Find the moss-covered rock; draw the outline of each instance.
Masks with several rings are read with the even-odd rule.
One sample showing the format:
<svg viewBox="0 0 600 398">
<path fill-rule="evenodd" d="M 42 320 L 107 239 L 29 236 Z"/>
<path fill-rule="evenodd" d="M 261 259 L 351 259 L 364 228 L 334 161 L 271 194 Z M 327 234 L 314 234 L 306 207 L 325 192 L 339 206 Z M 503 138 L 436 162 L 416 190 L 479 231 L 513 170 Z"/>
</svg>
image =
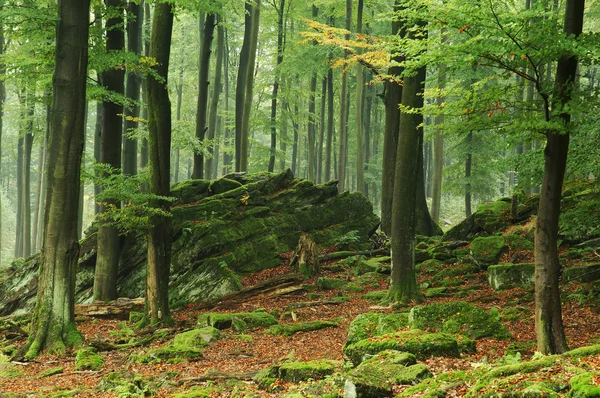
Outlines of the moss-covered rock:
<svg viewBox="0 0 600 398">
<path fill-rule="evenodd" d="M 575 398 L 585 398 L 600 397 L 600 386 L 598 385 L 598 381 L 600 378 L 600 372 L 585 372 L 572 378 L 569 383 L 571 390 L 568 397 Z"/>
<path fill-rule="evenodd" d="M 475 238 L 471 243 L 470 247 L 472 259 L 483 269 L 487 269 L 487 267 L 493 264 L 497 264 L 501 256 L 509 250 L 503 237 L 501 236 L 490 236 L 488 237 L 481 237 Z"/>
<path fill-rule="evenodd" d="M 157 383 L 151 378 L 147 378 L 132 372 L 110 372 L 100 380 L 96 388 L 96 391 L 113 393 L 120 397 L 143 397 L 155 395 L 158 389 Z"/>
<path fill-rule="evenodd" d="M 393 313 L 389 314 L 370 312 L 367 313 L 359 314 L 351 323 L 348 328 L 348 336 L 345 345 L 346 346 L 368 338 L 382 335 L 392 333 L 404 327 L 408 326 L 408 313 Z"/>
<path fill-rule="evenodd" d="M 312 379 L 321 379 L 334 373 L 335 369 L 341 367 L 342 363 L 340 361 L 326 360 L 311 360 L 313 361 L 301 362 L 291 362 L 280 365 L 278 371 L 278 378 L 283 381 L 295 383 Z"/>
<path fill-rule="evenodd" d="M 496 290 L 513 288 L 525 285 L 529 285 L 534 283 L 534 276 L 535 264 L 500 264 L 488 267 L 488 281 L 492 289 Z"/>
<path fill-rule="evenodd" d="M 594 264 L 590 264 L 586 266 L 570 267 L 563 270 L 563 279 L 566 281 L 571 281 L 587 283 L 594 282 L 600 280 L 600 266 L 599 262 Z"/>
<path fill-rule="evenodd" d="M 381 301 L 386 295 L 388 291 L 386 290 L 376 290 L 378 291 L 373 291 L 365 294 L 360 297 L 365 300 Z"/>
<path fill-rule="evenodd" d="M 506 244 L 511 251 L 518 251 L 516 252 L 525 251 L 530 251 L 534 250 L 534 243 L 530 240 L 515 234 L 508 234 L 503 236 Z"/>
<path fill-rule="evenodd" d="M 83 370 L 89 370 L 96 371 L 102 369 L 104 365 L 104 361 L 103 357 L 97 354 L 95 348 L 91 347 L 87 347 L 81 349 L 76 352 L 75 363 L 75 369 L 80 371 Z"/>
<path fill-rule="evenodd" d="M 279 325 L 274 325 L 270 327 L 264 331 L 265 334 L 274 335 L 290 336 L 296 333 L 301 332 L 305 332 L 323 329 L 325 328 L 336 327 L 338 326 L 337 322 L 317 320 L 318 321 L 310 321 L 294 323 Z"/>
<path fill-rule="evenodd" d="M 315 282 L 315 286 L 320 290 L 330 290 L 339 288 L 343 286 L 346 282 L 340 279 L 334 278 L 330 278 L 320 277 L 322 278 L 318 278 Z"/>
<path fill-rule="evenodd" d="M 441 271 L 445 267 L 442 261 L 434 259 L 430 259 L 422 262 L 416 265 L 415 269 L 420 275 L 435 274 Z"/>
<path fill-rule="evenodd" d="M 392 391 L 393 385 L 414 384 L 424 379 L 432 376 L 426 366 L 422 364 L 417 364 L 414 355 L 406 353 L 390 350 L 386 350 L 363 362 L 357 367 L 349 372 L 345 387 L 344 396 L 369 398 L 388 397 L 393 396 Z"/>
<path fill-rule="evenodd" d="M 442 236 L 442 241 L 447 242 L 462 240 L 470 240 L 482 233 L 493 234 L 504 230 L 510 224 L 510 211 L 511 207 L 510 198 L 479 205 L 477 211 L 458 224 L 453 227 Z"/>
<path fill-rule="evenodd" d="M 433 356 L 459 357 L 460 353 L 458 343 L 455 336 L 445 333 L 428 333 L 421 330 L 413 329 L 414 330 L 403 331 L 387 334 L 362 340 L 344 347 L 343 352 L 352 362 L 356 366 L 369 357 L 385 350 L 393 350 L 407 352 L 414 354 L 419 360 Z"/>
<path fill-rule="evenodd" d="M 499 312 L 493 309 L 488 311 L 469 303 L 462 301 L 453 301 L 446 303 L 434 303 L 426 305 L 413 307 L 410 312 L 409 317 L 409 323 L 413 328 L 420 329 L 432 329 L 449 333 L 460 334 L 464 334 L 473 339 L 478 339 L 484 337 L 509 338 L 510 334 L 506 328 L 499 322 Z"/>
<path fill-rule="evenodd" d="M 365 248 L 379 221 L 366 197 L 359 193 L 338 193 L 336 182 L 319 185 L 296 178 L 288 170 L 281 173 L 238 174 L 232 173 L 213 183 L 201 180 L 181 182 L 173 188 L 173 194 L 177 199 L 172 208 L 173 232 L 173 251 L 169 287 L 171 305 L 180 306 L 190 302 L 215 301 L 242 288 L 240 277 L 282 264 L 280 254 L 295 249 L 301 233 L 306 233 L 320 247 L 330 247 L 342 242 L 348 247 L 354 249 Z M 0 272 L 0 315 L 12 314 L 19 307 L 24 314 L 32 309 L 36 295 L 39 255 Z M 125 238 L 119 265 L 118 294 L 124 297 L 140 297 L 144 296 L 145 265 L 147 260 L 146 231 L 135 231 Z M 76 303 L 91 301 L 96 251 L 96 236 L 93 228 L 81 245 L 76 291 Z"/>
<path fill-rule="evenodd" d="M 170 342 L 160 347 L 150 349 L 144 354 L 133 354 L 130 358 L 133 362 L 144 363 L 149 363 L 167 361 L 172 361 L 176 362 L 184 360 L 191 360 L 196 359 L 202 356 L 203 348 L 216 341 L 220 336 L 219 330 L 211 326 L 206 326 L 201 328 L 191 330 L 177 334 L 173 338 Z"/>
<path fill-rule="evenodd" d="M 272 326 L 278 324 L 277 319 L 270 314 L 260 310 L 255 312 L 245 313 L 206 313 L 199 315 L 198 321 L 197 323 L 198 327 L 211 326 L 220 330 L 231 328 L 235 322 L 243 321 L 246 327 L 251 328 Z"/>
</svg>

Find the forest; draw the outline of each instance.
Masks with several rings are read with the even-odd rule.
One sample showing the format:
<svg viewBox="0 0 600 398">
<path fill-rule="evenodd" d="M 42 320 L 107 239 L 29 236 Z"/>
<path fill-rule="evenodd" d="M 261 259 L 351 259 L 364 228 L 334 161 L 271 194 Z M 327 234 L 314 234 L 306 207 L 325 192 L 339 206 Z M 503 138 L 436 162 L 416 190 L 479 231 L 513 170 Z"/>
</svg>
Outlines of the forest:
<svg viewBox="0 0 600 398">
<path fill-rule="evenodd" d="M 378 397 L 385 396 L 600 397 L 599 297 L 600 293 L 600 195 L 596 115 L 599 96 L 600 7 L 595 0 L 384 0 L 243 0 L 2 0 L 0 12 L 0 396 L 279 396 Z"/>
</svg>

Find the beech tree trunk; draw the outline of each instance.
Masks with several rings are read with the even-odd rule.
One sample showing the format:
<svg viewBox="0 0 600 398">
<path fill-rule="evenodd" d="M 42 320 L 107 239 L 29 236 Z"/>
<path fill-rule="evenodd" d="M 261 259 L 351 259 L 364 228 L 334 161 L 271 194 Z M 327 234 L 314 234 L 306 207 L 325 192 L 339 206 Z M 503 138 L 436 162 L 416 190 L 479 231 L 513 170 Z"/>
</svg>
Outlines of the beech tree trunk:
<svg viewBox="0 0 600 398">
<path fill-rule="evenodd" d="M 157 73 L 164 81 L 157 80 L 152 74 L 147 77 L 148 108 L 149 116 L 148 122 L 149 134 L 150 192 L 157 195 L 164 196 L 170 196 L 170 157 L 171 135 L 171 107 L 167 87 L 173 18 L 172 4 L 164 2 L 155 4 L 150 50 L 150 54 L 157 62 L 155 69 Z M 172 232 L 171 218 L 165 215 L 158 214 L 152 216 L 150 221 L 151 225 L 148 235 L 148 256 L 146 290 L 146 314 L 150 323 L 155 324 L 160 322 L 172 323 L 168 300 L 168 291 L 169 269 L 171 261 Z M 155 200 L 152 205 L 159 208 L 164 212 L 170 212 L 170 202 L 162 200 Z"/>
<path fill-rule="evenodd" d="M 277 53 L 275 73 L 275 79 L 273 85 L 271 104 L 271 138 L 270 155 L 268 169 L 269 172 L 274 172 L 277 143 L 277 109 L 278 95 L 280 83 L 280 72 L 279 67 L 283 61 L 284 49 L 284 22 L 285 0 L 279 0 L 279 6 L 275 8 L 278 15 L 277 26 Z"/>
<path fill-rule="evenodd" d="M 75 277 L 79 248 L 77 237 L 77 221 L 81 163 L 85 125 L 85 100 L 89 22 L 89 0 L 59 0 L 56 40 L 55 68 L 53 82 L 52 118 L 49 138 L 48 165 L 54 171 L 47 174 L 47 197 L 43 245 L 38 281 L 37 299 L 32 321 L 30 337 L 26 347 L 26 358 L 33 358 L 43 349 L 56 353 L 64 353 L 66 347 L 76 345 L 82 341 L 81 335 L 77 332 L 74 320 L 74 299 Z M 69 51 L 59 51 L 67 47 Z"/>
<path fill-rule="evenodd" d="M 327 79 L 325 76 L 322 80 L 321 96 L 320 111 L 319 134 L 318 144 L 317 149 L 317 164 L 316 162 L 317 171 L 316 169 L 317 178 L 316 182 L 320 184 L 322 183 L 323 167 L 323 153 L 324 149 L 325 129 L 325 120 L 327 89 Z"/>
<path fill-rule="evenodd" d="M 210 107 L 207 139 L 210 143 L 208 150 L 210 155 L 205 164 L 205 179 L 213 179 L 213 168 L 214 158 L 218 152 L 215 148 L 216 144 L 214 141 L 217 135 L 217 115 L 219 100 L 222 89 L 222 73 L 224 50 L 224 29 L 221 23 L 221 17 L 217 15 L 216 22 L 218 24 L 217 31 L 217 46 L 215 64 L 214 86 L 210 103 Z"/>
<path fill-rule="evenodd" d="M 433 147 L 433 165 L 432 188 L 432 196 L 431 217 L 435 223 L 439 223 L 441 201 L 443 164 L 444 158 L 444 141 L 441 129 L 446 117 L 441 113 L 435 117 L 435 126 L 434 124 L 435 133 Z M 446 65 L 439 65 L 438 78 L 438 87 L 441 91 L 445 88 L 446 74 Z M 440 96 L 436 99 L 437 105 L 441 107 L 445 100 L 444 96 Z M 444 35 L 443 30 L 441 35 Z"/>
<path fill-rule="evenodd" d="M 337 164 L 337 169 L 338 189 L 340 193 L 345 191 L 346 187 L 347 146 L 348 140 L 348 128 L 347 124 L 348 116 L 347 114 L 348 110 L 347 82 L 348 78 L 346 72 L 342 71 L 342 78 L 340 98 L 340 111 L 339 142 L 339 148 Z M 352 6 L 352 0 L 346 0 L 346 16 L 345 27 L 349 32 L 351 28 Z M 349 40 L 350 38 L 350 34 L 346 34 L 344 39 Z M 344 57 L 348 56 L 347 50 Z"/>
<path fill-rule="evenodd" d="M 365 145 L 363 120 L 364 108 L 364 83 L 363 68 L 361 64 L 357 62 L 356 69 L 356 102 L 355 106 L 356 136 L 357 139 L 356 174 L 357 191 L 365 193 L 365 181 L 364 177 L 365 157 Z M 362 34 L 362 24 L 364 0 L 358 0 L 357 15 L 357 25 L 356 30 L 357 34 Z"/>
<path fill-rule="evenodd" d="M 204 21 L 202 35 L 201 33 L 202 40 L 199 63 L 199 84 L 197 108 L 196 121 L 196 137 L 200 142 L 204 142 L 206 132 L 208 128 L 207 123 L 208 95 L 209 91 L 209 83 L 208 79 L 210 66 L 210 59 L 212 51 L 212 43 L 214 35 L 214 30 L 217 16 L 213 13 L 208 13 Z M 202 151 L 194 153 L 194 165 L 192 178 L 201 180 L 204 176 L 204 156 Z"/>
<path fill-rule="evenodd" d="M 572 99 L 575 86 L 578 61 L 576 56 L 562 56 L 558 62 L 553 97 L 553 109 L 563 109 L 562 114 L 553 117 L 561 123 L 564 131 L 548 131 L 546 147 L 544 151 L 544 173 L 540 196 L 535 235 L 535 325 L 537 341 L 537 350 L 543 354 L 561 353 L 568 349 L 563 327 L 559 285 L 560 267 L 557 244 L 558 226 L 562 186 L 566 167 L 571 126 L 571 115 L 567 105 Z M 579 36 L 582 32 L 585 0 L 567 0 L 564 24 L 565 35 Z M 548 121 L 552 115 L 547 108 Z"/>
<path fill-rule="evenodd" d="M 242 160 L 241 159 L 242 133 L 242 129 L 246 91 L 246 82 L 248 75 L 248 69 L 250 54 L 250 45 L 252 33 L 253 8 L 251 2 L 245 2 L 245 13 L 244 38 L 240 53 L 235 95 L 235 172 L 241 171 Z"/>
<path fill-rule="evenodd" d="M 102 222 L 98 228 L 97 239 L 98 243 L 93 292 L 94 300 L 110 301 L 116 298 L 116 285 L 120 248 L 120 241 L 119 232 L 115 226 Z M 103 104 L 104 112 L 101 145 L 100 162 L 117 169 L 121 168 L 121 147 L 123 131 L 123 124 L 122 115 L 124 111 L 122 104 L 105 100 Z M 107 7 L 112 8 L 114 13 L 106 22 L 106 33 L 107 37 L 106 48 L 107 53 L 124 50 L 125 38 L 122 28 L 124 7 L 123 0 L 105 0 Z M 124 95 L 124 69 L 116 67 L 103 73 L 103 81 L 106 89 L 119 95 Z M 111 212 L 111 208 L 120 208 L 120 200 L 110 199 L 102 202 L 100 206 L 101 215 Z"/>
</svg>

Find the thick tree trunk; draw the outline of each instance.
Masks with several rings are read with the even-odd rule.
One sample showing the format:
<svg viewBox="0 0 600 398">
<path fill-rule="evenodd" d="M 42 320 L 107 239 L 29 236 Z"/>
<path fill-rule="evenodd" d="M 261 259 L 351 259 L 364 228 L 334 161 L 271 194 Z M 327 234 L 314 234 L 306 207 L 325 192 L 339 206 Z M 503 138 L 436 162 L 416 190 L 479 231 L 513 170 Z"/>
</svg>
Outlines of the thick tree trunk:
<svg viewBox="0 0 600 398">
<path fill-rule="evenodd" d="M 62 354 L 67 346 L 72 346 L 82 341 L 74 322 L 74 301 L 75 275 L 79 248 L 76 231 L 80 182 L 80 170 L 84 135 L 86 75 L 89 22 L 89 0 L 58 0 L 57 49 L 68 47 L 69 51 L 56 51 L 53 84 L 52 120 L 49 139 L 48 164 L 54 172 L 47 174 L 47 200 L 45 216 L 45 226 L 36 305 L 32 320 L 30 337 L 27 347 L 26 357 L 33 358 L 43 349 Z"/>
<path fill-rule="evenodd" d="M 258 42 L 258 36 L 260 21 L 260 0 L 255 0 L 252 16 L 252 24 L 248 62 L 247 69 L 246 85 L 243 108 L 243 113 L 241 134 L 240 141 L 240 171 L 248 171 L 248 150 L 250 123 L 250 117 L 253 101 L 254 75 Z"/>
<path fill-rule="evenodd" d="M 217 15 L 217 42 L 214 83 L 214 86 L 210 103 L 209 121 L 208 126 L 207 138 L 210 144 L 208 148 L 209 156 L 205 163 L 205 179 L 213 179 L 213 167 L 214 157 L 216 153 L 214 141 L 216 137 L 217 123 L 217 115 L 219 100 L 222 89 L 222 73 L 224 49 L 224 29 L 221 23 L 221 17 Z"/>
<path fill-rule="evenodd" d="M 123 143 L 123 173 L 131 175 L 137 174 L 137 139 L 127 136 L 138 128 L 138 119 L 140 115 L 140 108 L 139 104 L 140 96 L 141 77 L 138 73 L 131 71 L 127 71 L 126 97 L 131 100 L 132 104 L 125 109 L 125 135 Z M 141 54 L 142 50 L 142 18 L 143 14 L 141 2 L 129 0 L 127 7 L 127 50 L 132 53 Z"/>
<path fill-rule="evenodd" d="M 230 91 L 229 78 L 229 50 L 227 29 L 225 32 L 225 47 L 223 67 L 224 67 L 223 74 L 224 72 L 224 112 L 225 110 L 224 123 L 225 127 L 224 130 L 223 145 L 224 149 L 223 156 L 223 175 L 227 174 L 231 168 L 231 164 L 233 159 L 230 148 L 231 148 L 231 130 L 229 126 L 230 125 L 228 117 L 229 113 L 229 95 Z"/>
<path fill-rule="evenodd" d="M 403 69 L 398 66 L 403 60 L 403 57 L 396 55 L 393 59 L 398 64 L 389 68 L 388 74 L 392 77 L 385 82 L 385 95 L 384 99 L 385 109 L 385 117 L 384 140 L 383 148 L 381 196 L 381 229 L 386 235 L 391 236 L 392 230 L 392 204 L 394 195 L 394 191 L 396 160 L 398 144 L 398 137 L 400 125 L 400 111 L 399 107 L 402 96 L 402 87 L 399 83 L 398 78 L 393 78 L 401 75 Z M 405 32 L 400 21 L 392 21 L 392 34 L 403 37 Z M 400 2 L 396 1 L 394 8 L 396 12 L 400 9 Z"/>
<path fill-rule="evenodd" d="M 35 102 L 34 104 L 35 93 L 32 89 L 28 89 L 26 95 L 27 119 L 26 119 L 24 140 L 23 145 L 22 188 L 22 224 L 21 228 L 22 236 L 21 240 L 22 244 L 22 251 L 21 256 L 26 258 L 31 255 L 31 176 L 31 165 L 33 141 L 33 132 L 34 126 L 33 119 L 35 111 Z"/>
<path fill-rule="evenodd" d="M 572 100 L 578 62 L 577 56 L 565 57 L 559 58 L 554 89 L 553 109 L 562 109 L 563 113 L 555 118 L 562 124 L 565 131 L 548 131 L 546 147 L 544 153 L 545 164 L 543 181 L 541 189 L 535 235 L 535 326 L 537 341 L 537 350 L 544 354 L 562 353 L 568 349 L 563 327 L 559 285 L 560 267 L 557 244 L 558 226 L 562 186 L 567 161 L 571 116 L 567 105 Z M 579 36 L 582 31 L 585 0 L 568 0 L 565 13 L 564 30 L 567 35 Z"/>
<path fill-rule="evenodd" d="M 207 115 L 208 103 L 209 83 L 208 79 L 210 66 L 210 59 L 212 51 L 212 44 L 216 19 L 215 13 L 207 13 L 203 26 L 203 32 L 201 32 L 202 42 L 200 51 L 199 66 L 199 84 L 196 119 L 196 137 L 200 142 L 204 142 L 207 129 Z M 202 151 L 194 154 L 194 166 L 192 178 L 201 180 L 204 176 L 204 156 Z M 203 18 L 202 14 L 199 18 Z"/>
<path fill-rule="evenodd" d="M 158 3 L 155 8 L 153 22 L 150 51 L 150 56 L 157 60 L 156 72 L 165 81 L 160 81 L 150 74 L 147 79 L 148 107 L 149 116 L 148 123 L 149 130 L 150 180 L 150 193 L 162 196 L 170 196 L 170 161 L 171 127 L 170 101 L 167 89 L 167 83 L 173 21 L 172 6 L 168 3 Z M 151 217 L 151 224 L 148 236 L 148 257 L 146 289 L 146 314 L 150 323 L 172 322 L 168 301 L 168 289 L 169 269 L 171 261 L 171 218 L 166 215 L 157 214 Z M 159 200 L 152 203 L 153 207 L 158 207 L 164 212 L 169 212 L 170 206 L 168 201 Z"/>
<path fill-rule="evenodd" d="M 116 285 L 120 248 L 120 242 L 119 231 L 113 226 L 101 222 L 97 235 L 98 244 L 93 293 L 95 300 L 109 301 L 116 298 Z M 121 167 L 121 148 L 123 128 L 122 114 L 124 110 L 122 104 L 108 101 L 103 101 L 104 112 L 100 159 L 101 163 L 105 164 L 117 169 Z M 125 38 L 122 28 L 124 7 L 122 0 L 105 0 L 107 6 L 113 9 L 114 15 L 106 21 L 106 33 L 107 37 L 106 48 L 107 53 L 124 50 Z M 124 73 L 123 68 L 115 68 L 104 72 L 103 81 L 106 89 L 119 95 L 124 95 Z M 120 200 L 110 199 L 101 202 L 100 211 L 102 215 L 111 211 L 111 209 L 120 207 Z"/>
<path fill-rule="evenodd" d="M 361 64 L 357 62 L 356 69 L 356 103 L 355 110 L 356 132 L 357 143 L 356 170 L 356 178 L 357 190 L 360 192 L 365 193 L 365 179 L 364 175 L 365 159 L 365 144 L 363 118 L 364 112 L 364 81 L 363 68 Z M 362 34 L 362 28 L 363 8 L 364 0 L 358 0 L 357 17 L 357 25 L 356 29 L 358 35 Z"/>
<path fill-rule="evenodd" d="M 319 137 L 317 146 L 316 177 L 317 178 L 316 183 L 321 184 L 322 183 L 323 167 L 323 153 L 324 149 L 325 129 L 326 96 L 327 92 L 327 79 L 325 76 L 322 80 L 320 110 L 319 133 Z"/>
<path fill-rule="evenodd" d="M 3 133 L 4 111 L 4 107 L 6 92 L 4 79 L 0 79 L 0 177 L 2 174 L 1 160 L 2 158 L 2 141 Z M 5 44 L 4 29 L 3 21 L 4 20 L 0 19 L 0 75 L 4 76 L 6 72 L 6 66 L 3 60 L 2 56 L 5 52 Z M 0 231 L 2 231 L 2 210 L 3 206 L 2 201 L 2 195 L 0 191 Z M 2 233 L 0 233 L 0 264 L 2 264 L 2 258 L 3 246 Z M 2 9 L 0 6 L 0 12 Z"/>
</svg>

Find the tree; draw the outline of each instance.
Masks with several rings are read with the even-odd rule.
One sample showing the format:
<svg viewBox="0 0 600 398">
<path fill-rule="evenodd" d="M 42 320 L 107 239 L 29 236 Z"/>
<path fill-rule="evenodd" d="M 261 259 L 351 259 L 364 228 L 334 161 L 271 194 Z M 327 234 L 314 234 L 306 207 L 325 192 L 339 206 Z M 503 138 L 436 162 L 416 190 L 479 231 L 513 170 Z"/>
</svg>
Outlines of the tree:
<svg viewBox="0 0 600 398">
<path fill-rule="evenodd" d="M 116 287 L 121 239 L 117 227 L 102 219 L 97 234 L 98 244 L 93 293 L 95 300 L 111 301 L 117 297 Z M 113 173 L 121 168 L 121 156 L 123 133 L 123 105 L 119 100 L 111 99 L 105 99 L 103 103 L 103 122 L 101 142 L 100 162 L 114 168 L 108 173 Z M 116 55 L 124 50 L 125 38 L 122 25 L 124 9 L 123 0 L 105 0 L 107 6 L 111 11 L 113 16 L 106 20 L 106 52 L 110 55 Z M 125 74 L 122 67 L 117 66 L 104 72 L 102 80 L 106 89 L 121 96 L 124 94 L 124 80 Z M 102 201 L 100 208 L 100 213 L 105 215 L 120 206 L 120 201 L 116 199 Z"/>
<path fill-rule="evenodd" d="M 152 28 L 152 32 L 149 56 L 156 61 L 155 69 L 156 75 L 150 74 L 147 79 L 147 88 L 149 141 L 150 192 L 163 198 L 154 200 L 152 205 L 160 211 L 151 216 L 148 237 L 148 256 L 146 290 L 146 315 L 151 324 L 162 322 L 168 323 L 172 322 L 168 300 L 168 290 L 169 270 L 171 259 L 171 220 L 168 214 L 170 207 L 170 203 L 166 198 L 170 193 L 171 106 L 167 89 L 168 71 L 173 23 L 172 4 L 165 2 L 159 2 L 155 6 Z"/>
<path fill-rule="evenodd" d="M 30 337 L 26 349 L 26 358 L 33 358 L 43 349 L 57 353 L 63 353 L 66 347 L 79 343 L 81 339 L 74 322 L 74 300 L 75 276 L 79 247 L 77 236 L 77 221 L 80 181 L 80 175 L 84 133 L 86 80 L 87 72 L 89 21 L 89 0 L 59 0 L 56 36 L 56 47 L 51 120 L 49 140 L 48 163 L 54 172 L 47 174 L 47 198 L 44 223 L 44 234 L 38 282 L 37 302 L 33 315 Z"/>
<path fill-rule="evenodd" d="M 348 135 L 348 113 L 347 81 L 348 79 L 347 72 L 342 71 L 342 83 L 340 97 L 339 142 L 338 162 L 337 167 L 338 191 L 342 193 L 345 189 L 346 170 Z M 352 0 L 346 0 L 346 12 L 345 27 L 348 32 L 345 36 L 347 42 L 350 38 L 350 32 L 352 16 Z M 346 57 L 348 54 L 346 50 Z"/>
<path fill-rule="evenodd" d="M 244 104 L 245 102 L 249 63 L 250 63 L 250 44 L 252 40 L 252 28 L 254 8 L 248 0 L 245 4 L 245 9 L 244 38 L 239 57 L 239 64 L 236 83 L 235 98 L 235 172 L 242 171 L 242 148 L 243 132 Z"/>
<path fill-rule="evenodd" d="M 573 99 L 577 76 L 578 57 L 572 53 L 566 53 L 561 56 L 558 61 L 553 94 L 552 112 L 547 108 L 545 114 L 548 122 L 555 121 L 560 128 L 556 129 L 551 128 L 546 131 L 546 146 L 544 152 L 544 173 L 537 216 L 535 238 L 535 325 L 537 341 L 537 350 L 543 354 L 560 353 L 568 350 L 563 327 L 559 283 L 561 265 L 559 261 L 557 243 L 562 187 L 566 166 L 571 128 L 571 111 L 568 105 Z M 578 38 L 582 32 L 585 0 L 567 0 L 564 21 L 564 31 L 567 36 Z"/>
<path fill-rule="evenodd" d="M 208 130 L 207 139 L 211 142 L 215 140 L 218 131 L 217 124 L 218 126 L 217 119 L 219 100 L 222 89 L 222 75 L 224 52 L 224 47 L 225 35 L 221 16 L 217 14 L 217 44 L 215 68 L 214 86 L 210 103 Z M 208 149 L 209 154 L 211 155 L 205 162 L 205 173 L 206 179 L 212 179 L 216 177 L 215 172 L 218 168 L 218 163 L 214 162 L 216 156 L 218 156 L 218 146 L 216 151 L 215 149 L 215 145 L 211 144 Z"/>
<path fill-rule="evenodd" d="M 210 66 L 211 48 L 214 35 L 214 30 L 216 23 L 216 16 L 213 12 L 208 12 L 204 20 L 204 14 L 199 17 L 203 20 L 201 24 L 201 48 L 199 62 L 199 83 L 196 122 L 196 137 L 200 142 L 204 142 L 207 126 L 207 113 L 208 105 L 209 83 L 208 78 Z M 201 150 L 194 154 L 194 170 L 192 176 L 195 179 L 201 179 L 204 175 L 204 156 Z"/>
<path fill-rule="evenodd" d="M 268 169 L 269 173 L 274 171 L 276 154 L 277 140 L 277 106 L 280 81 L 280 72 L 279 68 L 283 61 L 284 53 L 284 22 L 285 0 L 279 0 L 279 4 L 278 7 L 274 1 L 273 4 L 278 15 L 277 24 L 277 53 L 276 62 L 275 79 L 273 84 L 271 104 L 271 143 Z"/>
</svg>

